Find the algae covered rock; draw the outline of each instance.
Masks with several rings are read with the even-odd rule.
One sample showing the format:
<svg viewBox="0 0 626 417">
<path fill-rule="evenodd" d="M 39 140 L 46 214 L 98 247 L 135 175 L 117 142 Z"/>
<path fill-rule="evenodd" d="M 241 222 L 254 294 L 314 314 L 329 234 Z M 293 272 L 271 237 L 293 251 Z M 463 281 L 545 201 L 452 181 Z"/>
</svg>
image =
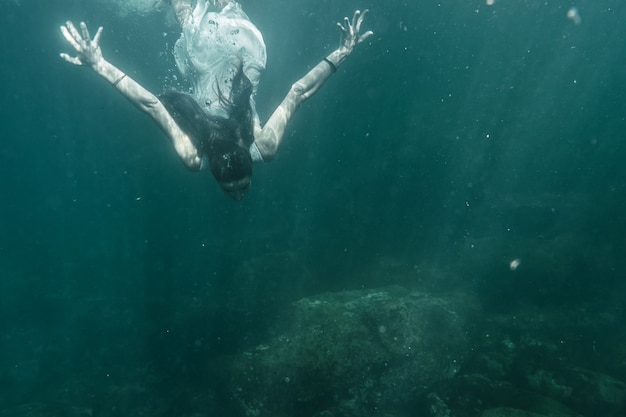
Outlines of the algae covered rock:
<svg viewBox="0 0 626 417">
<path fill-rule="evenodd" d="M 537 370 L 528 376 L 529 387 L 537 391 L 545 391 L 553 397 L 577 410 L 586 414 L 597 414 L 605 416 L 623 416 L 626 411 L 626 384 L 608 375 L 578 367 L 564 368 L 557 372 L 552 372 Z"/>
<path fill-rule="evenodd" d="M 385 289 L 341 292 L 303 299 L 294 303 L 283 324 L 279 325 L 273 339 L 236 359 L 233 371 L 232 388 L 236 399 L 249 416 L 328 415 L 380 415 L 400 409 L 424 395 L 432 384 L 453 376 L 459 368 L 469 350 L 470 338 L 469 324 L 473 322 L 475 310 L 472 302 L 464 298 L 438 297 L 394 287 Z"/>
<path fill-rule="evenodd" d="M 542 414 L 538 414 L 526 411 L 515 409 L 503 407 L 504 408 L 497 408 L 485 410 L 480 417 L 546 417 Z"/>
</svg>

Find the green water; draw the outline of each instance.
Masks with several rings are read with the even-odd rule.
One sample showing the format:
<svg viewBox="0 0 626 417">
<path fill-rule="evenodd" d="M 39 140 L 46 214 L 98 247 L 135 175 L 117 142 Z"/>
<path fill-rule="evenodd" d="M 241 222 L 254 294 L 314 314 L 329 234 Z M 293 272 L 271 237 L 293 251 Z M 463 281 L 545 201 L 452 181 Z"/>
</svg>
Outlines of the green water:
<svg viewBox="0 0 626 417">
<path fill-rule="evenodd" d="M 47 415 L 68 415 L 66 405 L 102 411 L 93 415 L 132 415 L 143 403 L 153 415 L 192 415 L 212 408 L 229 377 L 204 371 L 213 363 L 262 342 L 271 331 L 275 319 L 291 302 L 323 292 L 384 287 L 393 284 L 440 293 L 450 291 L 475 295 L 487 314 L 506 314 L 529 307 L 548 312 L 585 308 L 610 315 L 617 323 L 623 318 L 626 190 L 626 117 L 626 12 L 619 1 L 578 1 L 579 24 L 568 18 L 569 2 L 498 1 L 491 7 L 480 1 L 242 1 L 243 7 L 262 32 L 268 47 L 268 65 L 256 99 L 261 119 L 267 119 L 294 81 L 338 45 L 336 21 L 358 8 L 371 10 L 364 26 L 376 32 L 296 114 L 275 161 L 255 167 L 251 193 L 238 203 L 226 198 L 208 172 L 191 173 L 184 168 L 159 129 L 93 72 L 62 62 L 57 53 L 69 50 L 57 28 L 67 19 L 106 27 L 100 44 L 107 58 L 156 94 L 176 83 L 171 49 L 179 34 L 166 11 L 121 16 L 113 6 L 92 1 L 0 2 L 0 92 L 0 409 L 7 415 L 37 415 L 22 410 L 29 405 Z M 626 379 L 624 359 L 600 352 L 583 365 Z M 608 335 L 603 328 L 579 343 L 608 345 L 624 338 L 619 327 Z M 223 405 L 224 416 L 240 412 Z M 125 386 L 127 391 L 113 392 L 110 386 Z M 520 266 L 513 271 L 509 262 L 518 259 Z"/>
</svg>

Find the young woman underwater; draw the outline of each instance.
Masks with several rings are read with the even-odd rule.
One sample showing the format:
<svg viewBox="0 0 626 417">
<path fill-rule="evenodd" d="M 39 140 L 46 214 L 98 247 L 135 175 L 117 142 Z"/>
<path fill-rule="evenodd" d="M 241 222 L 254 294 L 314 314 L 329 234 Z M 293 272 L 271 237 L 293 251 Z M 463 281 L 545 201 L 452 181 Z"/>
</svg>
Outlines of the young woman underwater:
<svg viewBox="0 0 626 417">
<path fill-rule="evenodd" d="M 72 64 L 90 67 L 111 84 L 137 107 L 149 115 L 170 139 L 176 152 L 188 169 L 195 171 L 210 169 L 223 191 L 233 199 L 240 200 L 250 188 L 253 161 L 269 162 L 273 159 L 282 140 L 287 124 L 302 102 L 312 96 L 349 56 L 356 46 L 373 34 L 370 30 L 360 35 L 361 26 L 367 12 L 356 11 L 351 22 L 346 16 L 343 23 L 338 23 L 342 36 L 339 46 L 292 86 L 285 98 L 262 127 L 256 111 L 254 97 L 266 63 L 266 50 L 262 35 L 236 2 L 220 0 L 197 0 L 193 6 L 192 0 L 170 0 L 183 32 L 174 49 L 177 67 L 192 85 L 191 95 L 172 91 L 155 96 L 104 58 L 99 43 L 104 28 L 99 28 L 92 40 L 85 22 L 80 22 L 80 32 L 69 20 L 61 29 L 62 34 L 76 52 L 75 58 L 63 52 L 60 57 Z"/>
</svg>

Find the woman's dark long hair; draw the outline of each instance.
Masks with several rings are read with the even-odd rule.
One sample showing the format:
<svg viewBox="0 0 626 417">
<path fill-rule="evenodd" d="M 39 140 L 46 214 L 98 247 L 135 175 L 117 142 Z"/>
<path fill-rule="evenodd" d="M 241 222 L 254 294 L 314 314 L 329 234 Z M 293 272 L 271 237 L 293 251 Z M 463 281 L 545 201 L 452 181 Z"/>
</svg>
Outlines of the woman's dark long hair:
<svg viewBox="0 0 626 417">
<path fill-rule="evenodd" d="M 159 96 L 160 100 L 182 130 L 189 136 L 200 153 L 208 157 L 210 169 L 218 182 L 222 183 L 236 181 L 252 175 L 252 160 L 248 150 L 254 141 L 253 126 L 253 116 L 250 101 L 250 96 L 252 92 L 252 85 L 241 66 L 233 79 L 229 98 L 223 97 L 220 91 L 220 101 L 225 104 L 229 117 L 225 118 L 206 114 L 195 100 L 189 95 L 173 91 L 167 92 Z"/>
</svg>

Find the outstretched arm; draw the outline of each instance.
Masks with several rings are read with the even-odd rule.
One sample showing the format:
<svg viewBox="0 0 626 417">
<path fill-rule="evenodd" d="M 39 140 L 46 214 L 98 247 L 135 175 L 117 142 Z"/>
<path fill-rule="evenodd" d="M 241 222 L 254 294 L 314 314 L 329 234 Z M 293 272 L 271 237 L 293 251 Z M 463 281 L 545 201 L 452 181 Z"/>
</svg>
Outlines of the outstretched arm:
<svg viewBox="0 0 626 417">
<path fill-rule="evenodd" d="M 321 86 L 337 69 L 353 51 L 354 47 L 372 35 L 372 31 L 367 31 L 363 35 L 359 34 L 362 23 L 369 10 L 360 13 L 357 9 L 351 22 L 346 16 L 343 24 L 337 23 L 342 33 L 342 38 L 339 48 L 327 56 L 302 78 L 293 84 L 289 92 L 277 109 L 273 113 L 263 128 L 255 136 L 255 142 L 265 162 L 270 161 L 275 155 L 284 135 L 286 125 L 302 102 L 312 96 Z"/>
<path fill-rule="evenodd" d="M 61 53 L 61 58 L 74 65 L 89 66 L 98 74 L 110 83 L 138 108 L 148 114 L 170 138 L 177 153 L 189 169 L 195 170 L 199 169 L 201 160 L 195 147 L 188 136 L 182 131 L 157 97 L 103 58 L 99 44 L 99 40 L 104 28 L 100 27 L 92 41 L 85 23 L 81 21 L 80 25 L 82 36 L 72 23 L 68 21 L 65 26 L 60 27 L 64 37 L 77 52 L 77 57 L 72 57 L 65 53 Z"/>
</svg>

